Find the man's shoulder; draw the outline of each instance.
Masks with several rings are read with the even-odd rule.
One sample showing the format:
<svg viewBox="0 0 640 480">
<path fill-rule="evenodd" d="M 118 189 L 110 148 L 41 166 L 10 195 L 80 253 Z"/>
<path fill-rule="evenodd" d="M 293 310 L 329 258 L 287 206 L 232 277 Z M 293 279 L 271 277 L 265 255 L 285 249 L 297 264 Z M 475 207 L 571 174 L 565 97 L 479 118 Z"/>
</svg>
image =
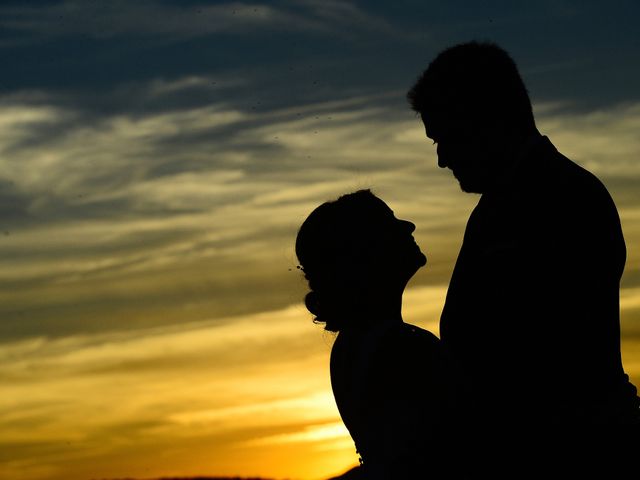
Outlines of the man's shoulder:
<svg viewBox="0 0 640 480">
<path fill-rule="evenodd" d="M 535 226 L 552 225 L 556 235 L 566 238 L 580 238 L 580 242 L 586 244 L 600 237 L 605 231 L 612 240 L 621 237 L 621 229 L 618 211 L 613 198 L 603 181 L 593 172 L 579 163 L 581 159 L 574 161 L 551 146 L 544 155 L 539 158 L 542 170 L 541 185 L 536 187 L 531 200 L 526 203 L 529 207 L 530 220 Z"/>
<path fill-rule="evenodd" d="M 537 151 L 537 156 L 542 165 L 553 170 L 556 175 L 565 176 L 571 178 L 576 186 L 581 186 L 585 188 L 591 188 L 601 190 L 606 190 L 601 180 L 591 171 L 581 164 L 581 162 L 562 153 L 551 142 L 547 137 L 543 137 L 544 141 L 541 147 Z"/>
<path fill-rule="evenodd" d="M 606 187 L 602 181 L 596 174 L 589 170 L 584 166 L 558 152 L 558 154 L 564 167 L 564 173 L 572 179 L 572 185 L 576 188 L 581 188 L 586 192 L 590 192 L 609 195 L 609 193 Z"/>
<path fill-rule="evenodd" d="M 536 154 L 531 160 L 539 170 L 539 179 L 540 183 L 537 187 L 541 194 L 560 198 L 573 207 L 579 209 L 589 209 L 596 205 L 610 209 L 615 207 L 612 197 L 604 183 L 597 175 L 575 160 L 558 151 L 548 138 L 544 136 L 544 141 L 540 148 L 536 149 Z"/>
</svg>

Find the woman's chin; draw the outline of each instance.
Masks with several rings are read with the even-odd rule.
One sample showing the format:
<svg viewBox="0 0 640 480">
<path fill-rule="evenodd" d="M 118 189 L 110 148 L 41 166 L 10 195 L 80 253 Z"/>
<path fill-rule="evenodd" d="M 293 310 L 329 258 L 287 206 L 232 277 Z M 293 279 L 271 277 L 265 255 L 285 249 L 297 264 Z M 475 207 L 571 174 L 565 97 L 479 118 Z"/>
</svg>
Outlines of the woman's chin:
<svg viewBox="0 0 640 480">
<path fill-rule="evenodd" d="M 412 277 L 423 267 L 427 264 L 427 259 L 425 255 L 420 252 L 414 259 L 413 262 L 413 266 L 411 269 L 410 277 Z"/>
</svg>

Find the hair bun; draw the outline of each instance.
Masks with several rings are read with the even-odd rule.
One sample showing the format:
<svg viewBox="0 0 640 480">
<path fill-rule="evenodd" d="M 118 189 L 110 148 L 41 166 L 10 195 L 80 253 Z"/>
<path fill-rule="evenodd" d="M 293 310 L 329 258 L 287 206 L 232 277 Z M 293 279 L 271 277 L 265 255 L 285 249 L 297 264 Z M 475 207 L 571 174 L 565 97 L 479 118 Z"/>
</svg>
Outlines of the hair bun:
<svg viewBox="0 0 640 480">
<path fill-rule="evenodd" d="M 318 295 L 315 291 L 311 291 L 305 295 L 305 300 L 304 298 L 306 308 L 314 315 L 317 317 L 320 316 L 320 300 Z"/>
</svg>

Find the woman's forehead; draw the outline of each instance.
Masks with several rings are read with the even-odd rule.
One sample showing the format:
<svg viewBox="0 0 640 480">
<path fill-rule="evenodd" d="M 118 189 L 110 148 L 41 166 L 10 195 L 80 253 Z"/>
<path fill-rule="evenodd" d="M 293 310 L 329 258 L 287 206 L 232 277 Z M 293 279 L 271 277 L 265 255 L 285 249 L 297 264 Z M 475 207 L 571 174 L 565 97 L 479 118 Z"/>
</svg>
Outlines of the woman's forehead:
<svg viewBox="0 0 640 480">
<path fill-rule="evenodd" d="M 377 197 L 373 197 L 374 202 L 372 203 L 373 211 L 378 214 L 385 216 L 389 216 L 389 215 L 393 216 L 394 214 L 393 210 L 381 199 Z"/>
</svg>

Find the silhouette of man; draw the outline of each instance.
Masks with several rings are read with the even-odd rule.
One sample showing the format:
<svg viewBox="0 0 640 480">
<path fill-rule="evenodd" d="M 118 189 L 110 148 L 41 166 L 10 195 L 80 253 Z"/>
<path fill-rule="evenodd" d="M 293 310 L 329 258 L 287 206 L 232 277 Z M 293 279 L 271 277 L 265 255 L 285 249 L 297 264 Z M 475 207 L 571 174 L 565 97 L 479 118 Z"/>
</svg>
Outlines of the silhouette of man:
<svg viewBox="0 0 640 480">
<path fill-rule="evenodd" d="M 469 402 L 472 431 L 483 439 L 476 442 L 477 460 L 491 466 L 494 474 L 522 478 L 495 466 L 507 458 L 520 461 L 520 466 L 550 468 L 551 462 L 565 457 L 567 442 L 600 452 L 601 465 L 619 462 L 618 457 L 604 456 L 604 448 L 614 444 L 610 432 L 633 429 L 638 436 L 638 399 L 636 389 L 629 381 L 620 359 L 619 286 L 626 258 L 626 248 L 616 207 L 604 185 L 592 174 L 559 153 L 547 137 L 538 133 L 528 93 L 512 58 L 494 43 L 468 42 L 444 50 L 430 64 L 407 94 L 411 107 L 420 114 L 428 137 L 437 145 L 438 166 L 450 169 L 464 191 L 482 194 L 469 219 L 440 320 L 440 336 L 468 376 L 473 395 Z M 562 464 L 569 471 L 577 471 L 578 457 L 572 456 Z M 588 434 L 606 428 L 610 435 Z"/>
</svg>

